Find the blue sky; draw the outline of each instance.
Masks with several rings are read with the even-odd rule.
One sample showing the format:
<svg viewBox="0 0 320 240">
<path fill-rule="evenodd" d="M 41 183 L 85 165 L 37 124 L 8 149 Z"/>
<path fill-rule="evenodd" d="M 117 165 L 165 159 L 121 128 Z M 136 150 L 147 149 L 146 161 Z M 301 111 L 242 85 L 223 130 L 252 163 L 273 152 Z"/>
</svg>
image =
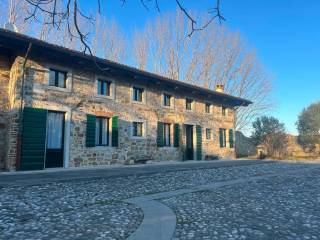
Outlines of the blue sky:
<svg viewBox="0 0 320 240">
<path fill-rule="evenodd" d="M 295 125 L 299 112 L 311 103 L 320 100 L 320 0 L 280 0 L 221 0 L 221 6 L 223 14 L 227 20 L 225 23 L 230 29 L 240 31 L 249 46 L 255 48 L 259 58 L 273 77 L 274 89 L 273 93 L 276 104 L 276 108 L 272 114 L 286 124 L 287 129 L 291 133 L 297 133 Z M 152 9 L 148 11 L 144 9 L 139 0 L 127 0 L 127 4 L 122 6 L 119 0 L 105 0 L 103 7 L 103 14 L 115 18 L 126 31 L 128 33 L 144 25 L 145 21 L 152 19 L 160 13 Z M 202 11 L 212 6 L 215 0 L 186 0 L 182 1 L 189 10 Z M 161 8 L 162 13 L 169 11 L 175 11 L 176 7 L 175 1 L 171 0 L 158 0 Z M 87 10 L 94 6 L 87 4 Z"/>
</svg>

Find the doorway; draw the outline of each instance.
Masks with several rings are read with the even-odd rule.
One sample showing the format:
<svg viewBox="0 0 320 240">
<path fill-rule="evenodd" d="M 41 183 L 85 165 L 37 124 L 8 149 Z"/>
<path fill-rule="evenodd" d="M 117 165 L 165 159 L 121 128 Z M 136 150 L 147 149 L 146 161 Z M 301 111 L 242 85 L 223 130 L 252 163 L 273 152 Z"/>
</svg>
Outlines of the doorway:
<svg viewBox="0 0 320 240">
<path fill-rule="evenodd" d="M 47 121 L 46 147 L 45 168 L 54 168 L 63 167 L 64 153 L 64 136 L 65 116 L 65 112 L 49 111 L 48 110 Z"/>
<path fill-rule="evenodd" d="M 193 140 L 193 125 L 185 125 L 186 135 L 186 153 L 185 151 L 186 160 L 193 160 L 194 158 Z"/>
</svg>

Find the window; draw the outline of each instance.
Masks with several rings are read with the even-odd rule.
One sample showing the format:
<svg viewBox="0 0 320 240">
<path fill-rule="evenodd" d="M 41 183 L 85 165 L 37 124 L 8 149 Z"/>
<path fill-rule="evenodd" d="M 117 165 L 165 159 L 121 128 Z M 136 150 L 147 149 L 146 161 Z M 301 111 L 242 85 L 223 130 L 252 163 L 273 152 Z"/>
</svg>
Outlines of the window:
<svg viewBox="0 0 320 240">
<path fill-rule="evenodd" d="M 106 81 L 104 80 L 98 79 L 97 84 L 98 84 L 97 89 L 97 94 L 100 95 L 107 96 L 111 96 L 111 83 L 110 81 Z"/>
<path fill-rule="evenodd" d="M 226 116 L 226 107 L 222 107 L 222 116 Z"/>
<path fill-rule="evenodd" d="M 135 87 L 133 87 L 133 99 L 134 101 L 143 102 L 143 97 L 144 89 Z"/>
<path fill-rule="evenodd" d="M 186 109 L 188 110 L 192 110 L 192 106 L 193 100 L 191 99 L 186 99 Z"/>
<path fill-rule="evenodd" d="M 164 94 L 163 99 L 163 105 L 168 107 L 172 106 L 171 105 L 172 96 L 167 94 Z"/>
<path fill-rule="evenodd" d="M 98 146 L 108 146 L 109 144 L 109 118 L 100 117 L 96 117 L 96 131 L 95 135 L 96 139 L 95 140 L 95 145 Z"/>
<path fill-rule="evenodd" d="M 171 146 L 171 125 L 167 123 L 164 123 L 164 146 Z"/>
<path fill-rule="evenodd" d="M 219 131 L 220 145 L 221 149 L 223 147 L 226 147 L 226 129 L 224 129 L 220 128 Z"/>
<path fill-rule="evenodd" d="M 137 137 L 143 137 L 143 122 L 133 122 L 133 127 L 132 136 Z"/>
<path fill-rule="evenodd" d="M 211 139 L 211 129 L 207 128 L 206 131 L 206 139 L 209 140 Z"/>
<path fill-rule="evenodd" d="M 211 111 L 211 104 L 207 103 L 205 105 L 205 113 L 210 113 Z"/>
<path fill-rule="evenodd" d="M 63 71 L 61 71 L 54 69 L 50 69 L 49 76 L 49 85 L 52 86 L 63 88 L 66 88 L 67 72 Z"/>
</svg>

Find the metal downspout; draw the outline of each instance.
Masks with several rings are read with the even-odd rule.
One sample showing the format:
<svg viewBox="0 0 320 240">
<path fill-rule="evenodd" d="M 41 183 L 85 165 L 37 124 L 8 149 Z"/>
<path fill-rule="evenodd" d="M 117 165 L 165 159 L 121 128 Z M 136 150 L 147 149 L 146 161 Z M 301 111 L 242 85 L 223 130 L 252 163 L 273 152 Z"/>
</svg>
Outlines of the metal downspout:
<svg viewBox="0 0 320 240">
<path fill-rule="evenodd" d="M 21 94 L 20 102 L 19 115 L 18 136 L 17 141 L 16 162 L 16 170 L 18 170 L 20 169 L 21 149 L 22 139 L 23 121 L 24 95 L 25 76 L 26 64 L 32 47 L 32 43 L 30 42 L 26 53 L 22 67 L 22 75 L 21 90 L 20 94 Z"/>
</svg>

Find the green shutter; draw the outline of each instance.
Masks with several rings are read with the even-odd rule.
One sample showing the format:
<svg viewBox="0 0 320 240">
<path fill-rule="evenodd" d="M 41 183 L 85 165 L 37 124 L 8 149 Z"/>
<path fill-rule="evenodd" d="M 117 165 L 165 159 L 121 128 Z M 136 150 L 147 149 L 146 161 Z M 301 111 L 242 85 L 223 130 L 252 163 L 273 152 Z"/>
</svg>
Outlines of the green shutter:
<svg viewBox="0 0 320 240">
<path fill-rule="evenodd" d="M 233 129 L 229 129 L 229 144 L 230 148 L 233 148 L 234 146 L 234 138 Z"/>
<path fill-rule="evenodd" d="M 174 124 L 174 147 L 179 147 L 180 143 L 180 128 L 179 124 Z"/>
<path fill-rule="evenodd" d="M 220 128 L 219 130 L 219 134 L 220 146 L 221 148 L 224 147 L 223 141 L 224 143 L 223 138 L 223 129 Z"/>
<path fill-rule="evenodd" d="M 23 124 L 21 144 L 21 149 L 20 170 L 40 170 L 44 168 L 45 155 L 46 143 L 46 128 L 47 114 L 47 110 L 43 109 L 30 108 L 26 107 L 23 112 Z"/>
<path fill-rule="evenodd" d="M 118 116 L 114 116 L 113 118 L 112 116 L 112 146 L 114 147 L 118 147 L 119 143 L 119 135 Z"/>
<path fill-rule="evenodd" d="M 196 140 L 197 138 L 196 144 L 196 148 L 197 146 L 196 152 L 197 160 L 202 160 L 202 130 L 201 126 L 197 125 L 196 128 Z"/>
<path fill-rule="evenodd" d="M 162 122 L 158 122 L 157 125 L 157 147 L 163 147 L 164 145 L 164 127 Z"/>
<path fill-rule="evenodd" d="M 88 114 L 87 115 L 87 120 L 86 137 L 86 147 L 94 147 L 95 145 L 95 135 L 96 121 L 96 117 L 94 115 Z"/>
</svg>

